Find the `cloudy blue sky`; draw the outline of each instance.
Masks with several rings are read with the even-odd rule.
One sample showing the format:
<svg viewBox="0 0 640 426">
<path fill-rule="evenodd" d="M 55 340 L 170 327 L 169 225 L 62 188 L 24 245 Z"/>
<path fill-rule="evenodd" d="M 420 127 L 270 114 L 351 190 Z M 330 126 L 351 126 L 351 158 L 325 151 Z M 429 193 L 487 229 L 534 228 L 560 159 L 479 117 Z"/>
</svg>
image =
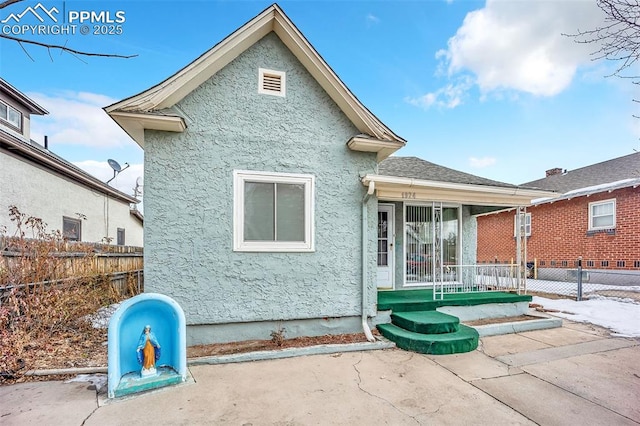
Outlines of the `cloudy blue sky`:
<svg viewBox="0 0 640 426">
<path fill-rule="evenodd" d="M 562 34 L 595 27 L 604 19 L 594 0 L 496 1 L 431 0 L 427 1 L 298 1 L 278 3 L 355 95 L 386 124 L 409 143 L 398 155 L 415 155 L 435 163 L 496 180 L 518 184 L 541 178 L 547 168 L 573 169 L 631 153 L 640 148 L 640 121 L 631 116 L 638 113 L 638 89 L 627 80 L 605 77 L 613 71 L 611 63 L 590 60 L 595 46 L 578 44 Z M 70 11 L 109 12 L 112 20 L 119 10 L 124 18 L 118 35 L 79 34 L 55 35 L 25 35 L 32 40 L 63 44 L 78 50 L 139 56 L 129 59 L 83 57 L 0 39 L 0 76 L 50 111 L 50 115 L 32 119 L 32 138 L 39 142 L 48 134 L 51 150 L 106 181 L 113 175 L 105 160 L 112 158 L 132 166 L 115 180 L 113 185 L 131 194 L 136 178 L 143 175 L 143 151 L 101 110 L 104 106 L 137 93 L 172 75 L 271 4 L 267 1 L 216 2 L 212 1 L 42 1 L 44 8 L 57 10 L 68 19 Z M 38 1 L 25 1 L 0 10 L 0 21 L 37 5 Z M 1 31 L 18 31 L 12 26 L 14 19 L 0 25 Z M 19 23 L 37 24 L 36 17 L 26 14 Z"/>
</svg>

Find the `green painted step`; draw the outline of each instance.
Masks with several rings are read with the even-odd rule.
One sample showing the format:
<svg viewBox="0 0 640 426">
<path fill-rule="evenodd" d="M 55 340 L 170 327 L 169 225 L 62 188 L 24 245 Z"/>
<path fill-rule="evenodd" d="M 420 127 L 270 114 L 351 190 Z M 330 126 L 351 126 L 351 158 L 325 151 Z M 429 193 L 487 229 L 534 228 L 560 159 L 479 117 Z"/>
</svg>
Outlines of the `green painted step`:
<svg viewBox="0 0 640 426">
<path fill-rule="evenodd" d="M 459 330 L 459 320 L 457 317 L 436 311 L 414 311 L 412 312 L 400 312 L 391 314 L 392 323 L 404 329 L 414 332 L 424 334 L 437 334 L 452 333 Z"/>
<path fill-rule="evenodd" d="M 422 334 L 409 331 L 392 324 L 379 324 L 377 328 L 383 336 L 396 343 L 399 348 L 415 352 L 426 354 L 442 355 L 449 354 L 469 352 L 477 348 L 479 338 L 478 333 L 475 329 L 461 324 L 458 331 L 452 333 L 440 334 Z"/>
</svg>

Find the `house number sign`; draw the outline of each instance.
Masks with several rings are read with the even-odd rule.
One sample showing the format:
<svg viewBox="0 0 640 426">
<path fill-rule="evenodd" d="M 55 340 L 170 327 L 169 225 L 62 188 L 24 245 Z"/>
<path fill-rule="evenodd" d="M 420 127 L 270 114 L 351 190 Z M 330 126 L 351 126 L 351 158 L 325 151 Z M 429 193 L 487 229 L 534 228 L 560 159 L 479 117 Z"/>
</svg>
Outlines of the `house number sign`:
<svg viewBox="0 0 640 426">
<path fill-rule="evenodd" d="M 414 192 L 402 192 L 402 198 L 405 199 L 416 199 L 416 193 Z"/>
</svg>

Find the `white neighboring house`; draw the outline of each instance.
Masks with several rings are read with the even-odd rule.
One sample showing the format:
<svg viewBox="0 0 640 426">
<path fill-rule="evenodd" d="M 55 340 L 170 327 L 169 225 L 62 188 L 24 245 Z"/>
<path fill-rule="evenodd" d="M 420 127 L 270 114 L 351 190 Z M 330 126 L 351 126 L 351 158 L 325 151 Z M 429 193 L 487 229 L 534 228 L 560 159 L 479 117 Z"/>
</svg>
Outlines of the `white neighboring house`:
<svg viewBox="0 0 640 426">
<path fill-rule="evenodd" d="M 72 241 L 95 242 L 109 242 L 113 245 L 143 246 L 143 216 L 135 207 L 139 200 L 113 188 L 48 150 L 47 141 L 43 146 L 30 139 L 30 116 L 48 114 L 46 110 L 5 81 L 0 78 L 0 230 L 6 227 L 6 235 L 13 236 L 17 227 L 9 218 L 9 206 L 15 205 L 22 213 L 43 219 L 49 231 L 60 230 Z"/>
</svg>

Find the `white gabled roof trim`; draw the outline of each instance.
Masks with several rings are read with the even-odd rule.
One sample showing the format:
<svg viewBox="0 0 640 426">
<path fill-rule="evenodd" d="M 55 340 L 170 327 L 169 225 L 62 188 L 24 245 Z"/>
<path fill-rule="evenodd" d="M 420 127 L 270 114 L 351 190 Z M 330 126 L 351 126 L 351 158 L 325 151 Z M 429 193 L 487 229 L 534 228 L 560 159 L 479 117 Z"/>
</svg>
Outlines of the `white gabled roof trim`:
<svg viewBox="0 0 640 426">
<path fill-rule="evenodd" d="M 433 197 L 448 197 L 453 200 L 479 205 L 483 204 L 494 205 L 515 206 L 523 204 L 529 205 L 532 199 L 551 195 L 551 192 L 517 187 L 503 187 L 483 185 L 454 183 L 390 176 L 366 174 L 362 179 L 362 183 L 366 186 L 371 182 L 375 182 L 377 194 L 389 194 L 393 191 L 415 191 L 424 195 L 428 194 Z"/>
<path fill-rule="evenodd" d="M 268 33 L 274 31 L 283 42 L 317 81 L 360 132 L 370 135 L 380 140 L 400 143 L 404 145 L 406 141 L 394 133 L 367 109 L 350 91 L 278 6 L 274 4 L 240 28 L 181 70 L 161 83 L 141 93 L 104 108 L 107 113 L 131 136 L 143 147 L 143 140 L 140 135 L 141 131 L 129 122 L 116 119 L 114 112 L 133 112 L 142 114 L 172 107 L 208 79 Z"/>
</svg>

